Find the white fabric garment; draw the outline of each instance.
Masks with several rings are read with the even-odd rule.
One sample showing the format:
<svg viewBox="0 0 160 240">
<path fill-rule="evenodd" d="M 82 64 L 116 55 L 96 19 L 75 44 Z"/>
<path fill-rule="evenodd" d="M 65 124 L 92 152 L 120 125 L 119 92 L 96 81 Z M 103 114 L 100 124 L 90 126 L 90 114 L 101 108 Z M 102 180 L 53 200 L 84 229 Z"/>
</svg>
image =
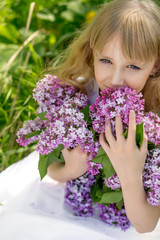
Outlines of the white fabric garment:
<svg viewBox="0 0 160 240">
<path fill-rule="evenodd" d="M 47 176 L 41 182 L 39 177 L 38 166 L 39 154 L 35 151 L 19 162 L 14 164 L 0 174 L 0 202 L 3 206 L 0 206 L 0 239 L 3 240 L 116 240 L 160 240 L 160 221 L 156 228 L 152 233 L 138 234 L 132 226 L 125 232 L 116 227 L 111 227 L 105 224 L 102 220 L 90 217 L 89 218 L 75 217 L 70 208 L 64 204 L 64 185 L 52 180 Z"/>
</svg>

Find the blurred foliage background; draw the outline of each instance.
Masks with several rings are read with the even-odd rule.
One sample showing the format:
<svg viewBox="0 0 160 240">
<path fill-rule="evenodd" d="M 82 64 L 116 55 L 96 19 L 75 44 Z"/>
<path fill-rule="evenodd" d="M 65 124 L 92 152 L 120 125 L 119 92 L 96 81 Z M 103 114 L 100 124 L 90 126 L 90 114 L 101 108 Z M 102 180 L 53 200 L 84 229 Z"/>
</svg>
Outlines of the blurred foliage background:
<svg viewBox="0 0 160 240">
<path fill-rule="evenodd" d="M 27 120 L 35 118 L 36 110 L 37 106 L 35 102 L 32 98 L 32 91 L 36 85 L 36 81 L 38 81 L 48 66 L 51 65 L 51 61 L 57 57 L 67 46 L 83 25 L 87 24 L 91 21 L 100 5 L 109 2 L 109 0 L 52 0 L 48 1 L 44 0 L 36 0 L 33 2 L 30 0 L 1 0 L 0 3 L 0 172 L 13 163 L 21 159 L 36 148 L 34 144 L 29 147 L 21 147 L 16 142 L 16 133 L 20 127 L 22 127 Z M 158 4 L 160 4 L 160 0 L 157 0 Z"/>
</svg>

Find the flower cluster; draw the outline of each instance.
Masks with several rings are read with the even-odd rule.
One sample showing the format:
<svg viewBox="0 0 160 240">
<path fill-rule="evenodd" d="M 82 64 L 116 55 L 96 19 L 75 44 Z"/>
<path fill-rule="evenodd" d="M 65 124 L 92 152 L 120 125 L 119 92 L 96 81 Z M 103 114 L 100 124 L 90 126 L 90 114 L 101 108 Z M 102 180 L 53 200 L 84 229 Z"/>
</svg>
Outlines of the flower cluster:
<svg viewBox="0 0 160 240">
<path fill-rule="evenodd" d="M 99 217 L 106 223 L 111 226 L 115 225 L 119 227 L 123 230 L 125 231 L 126 230 L 130 227 L 130 223 L 129 219 L 128 219 L 123 205 L 121 210 L 118 209 L 115 204 L 109 204 L 109 207 L 101 204 L 97 204 L 97 208 L 99 211 Z"/>
<path fill-rule="evenodd" d="M 66 84 L 61 82 L 59 78 L 56 76 L 49 75 L 45 75 L 45 77 L 39 81 L 38 80 L 36 88 L 33 91 L 33 97 L 37 102 L 39 106 L 37 110 L 38 113 L 51 111 L 50 110 L 54 107 L 61 106 L 63 103 L 64 102 L 70 99 L 78 91 L 75 87 L 66 85 Z"/>
<path fill-rule="evenodd" d="M 123 230 L 127 230 L 130 226 L 130 222 L 127 217 L 125 212 L 124 205 L 123 205 L 121 210 L 118 209 L 115 204 L 109 204 L 109 207 L 101 204 L 96 203 L 95 205 L 92 200 L 90 195 L 91 187 L 95 182 L 96 176 L 94 176 L 90 174 L 84 174 L 84 175 L 74 180 L 71 180 L 66 183 L 65 190 L 65 202 L 72 210 L 76 216 L 89 217 L 98 215 L 106 224 L 111 225 L 115 225 L 119 227 Z"/>
<path fill-rule="evenodd" d="M 152 205 L 160 205 L 160 149 L 153 149 L 148 152 L 148 153 L 146 162 L 144 168 L 143 175 L 143 179 L 144 187 L 147 191 L 147 198 L 148 202 Z"/>
<path fill-rule="evenodd" d="M 84 114 L 80 112 L 80 108 L 82 108 L 85 106 L 87 98 L 84 94 L 78 94 L 78 96 L 72 98 L 64 102 L 62 106 L 56 107 L 56 111 L 52 109 L 45 115 L 48 120 L 45 125 L 46 129 L 42 131 L 38 138 L 37 151 L 39 151 L 41 155 L 47 154 L 48 155 L 52 150 L 57 148 L 61 144 L 66 148 L 74 148 L 78 145 L 80 145 L 81 149 L 88 153 L 92 153 L 92 158 L 98 153 L 94 151 L 95 147 L 95 144 L 92 131 L 88 130 L 87 125 L 84 119 Z"/>
<path fill-rule="evenodd" d="M 36 131 L 40 131 L 45 128 L 45 125 L 43 121 L 38 117 L 36 119 L 27 121 L 27 122 L 24 127 L 24 128 L 19 129 L 19 131 L 17 133 L 17 137 L 18 137 L 17 141 L 20 145 L 25 146 L 29 145 L 29 144 L 38 140 L 38 135 L 33 136 L 29 138 L 26 138 L 27 135 L 31 133 Z"/>
<path fill-rule="evenodd" d="M 105 128 L 105 123 L 107 120 L 111 120 L 115 118 L 117 115 L 121 115 L 123 123 L 125 128 L 128 126 L 129 120 L 129 113 L 132 108 L 135 111 L 136 115 L 136 123 L 138 124 L 142 123 L 144 114 L 144 99 L 141 99 L 142 95 L 141 93 L 137 94 L 135 90 L 133 90 L 128 87 L 123 87 L 119 89 L 108 88 L 103 90 L 100 94 L 96 100 L 96 102 L 90 106 L 90 115 L 92 119 L 92 121 L 93 129 L 99 133 L 103 133 Z M 114 121 L 111 121 L 112 129 L 114 133 Z"/>
<path fill-rule="evenodd" d="M 160 149 L 153 149 L 149 151 L 148 152 L 146 160 L 144 167 L 143 174 L 143 181 L 144 189 L 146 190 L 147 194 L 147 200 L 149 204 L 154 205 L 160 205 Z M 116 173 L 110 177 L 107 179 L 106 177 L 104 180 L 106 186 L 112 189 L 116 189 L 121 187 L 119 179 Z"/>
<path fill-rule="evenodd" d="M 65 190 L 65 203 L 70 206 L 74 213 L 74 214 L 78 216 L 89 217 L 94 215 L 94 205 L 90 195 L 91 186 L 93 185 L 95 181 L 95 177 L 91 175 L 85 174 L 84 175 L 74 180 L 71 180 L 66 183 Z"/>
<path fill-rule="evenodd" d="M 160 144 L 160 117 L 158 115 L 151 112 L 147 112 L 149 113 L 146 113 L 143 120 L 146 134 L 147 134 L 148 140 L 155 144 L 156 145 Z"/>
<path fill-rule="evenodd" d="M 89 158 L 91 159 L 95 157 L 98 151 L 97 142 L 94 142 L 92 130 L 91 132 L 87 127 L 87 123 L 84 119 L 84 114 L 79 111 L 88 104 L 88 98 L 85 94 L 79 93 L 77 89 L 73 87 L 60 82 L 60 80 L 56 77 L 47 74 L 45 78 L 40 80 L 37 84 L 37 88 L 33 90 L 34 94 L 33 93 L 34 99 L 39 103 L 38 113 L 46 111 L 44 120 L 37 118 L 34 120 L 28 121 L 24 127 L 19 130 L 17 134 L 18 138 L 17 141 L 20 145 L 25 146 L 34 141 L 38 141 L 36 150 L 42 155 L 46 154 L 47 155 L 55 149 L 61 144 L 67 148 L 74 148 L 79 144 L 82 150 L 86 151 L 86 153 L 91 153 Z M 33 133 L 34 131 L 37 135 L 27 138 L 26 137 L 29 133 Z"/>
</svg>

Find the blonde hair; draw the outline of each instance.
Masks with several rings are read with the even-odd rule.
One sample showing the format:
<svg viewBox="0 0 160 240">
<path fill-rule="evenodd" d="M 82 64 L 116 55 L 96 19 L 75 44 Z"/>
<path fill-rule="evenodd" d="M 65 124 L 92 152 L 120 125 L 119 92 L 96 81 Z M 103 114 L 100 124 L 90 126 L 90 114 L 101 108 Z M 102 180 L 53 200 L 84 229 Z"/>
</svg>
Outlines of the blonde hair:
<svg viewBox="0 0 160 240">
<path fill-rule="evenodd" d="M 93 49 L 96 51 L 101 52 L 104 44 L 118 34 L 120 37 L 122 49 L 124 56 L 129 59 L 136 60 L 134 59 L 142 60 L 146 62 L 156 58 L 157 60 L 157 70 L 155 76 L 150 76 L 143 90 L 144 97 L 146 101 L 146 110 L 155 112 L 160 115 L 160 8 L 151 0 L 114 0 L 109 3 L 105 4 L 97 13 L 93 20 L 82 32 L 65 51 L 62 63 L 55 67 L 54 72 L 62 81 L 75 86 L 83 90 L 83 84 L 76 80 L 80 76 L 84 77 L 84 82 L 86 82 L 92 78 L 94 78 L 93 57 Z"/>
</svg>

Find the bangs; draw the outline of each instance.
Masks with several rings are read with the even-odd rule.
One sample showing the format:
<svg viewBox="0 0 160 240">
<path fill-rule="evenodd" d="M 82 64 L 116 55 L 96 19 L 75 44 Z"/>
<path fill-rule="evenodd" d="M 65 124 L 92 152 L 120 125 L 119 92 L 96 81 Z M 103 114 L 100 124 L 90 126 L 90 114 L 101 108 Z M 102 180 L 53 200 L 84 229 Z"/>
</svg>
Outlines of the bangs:
<svg viewBox="0 0 160 240">
<path fill-rule="evenodd" d="M 138 14 L 136 11 L 136 14 L 130 14 L 123 22 L 121 27 L 119 31 L 120 35 L 122 50 L 123 54 L 126 58 L 134 60 L 138 60 L 146 62 L 154 58 L 158 59 L 158 54 L 159 48 L 158 50 L 159 42 L 158 35 L 154 25 L 152 24 L 152 20 L 143 17 L 142 14 Z"/>
<path fill-rule="evenodd" d="M 130 60 L 137 60 L 146 62 L 154 58 L 158 58 L 159 53 L 160 49 L 160 25 L 157 29 L 157 21 L 153 18 L 151 19 L 147 14 L 143 14 L 141 10 L 132 8 L 124 11 L 121 9 L 115 13 L 108 12 L 108 17 L 107 13 L 100 16 L 100 20 L 97 26 L 94 22 L 96 31 L 92 30 L 90 40 L 90 47 L 96 51 L 96 52 L 101 53 L 104 45 L 114 37 L 117 36 L 119 37 L 121 42 L 122 50 L 124 57 Z"/>
</svg>

